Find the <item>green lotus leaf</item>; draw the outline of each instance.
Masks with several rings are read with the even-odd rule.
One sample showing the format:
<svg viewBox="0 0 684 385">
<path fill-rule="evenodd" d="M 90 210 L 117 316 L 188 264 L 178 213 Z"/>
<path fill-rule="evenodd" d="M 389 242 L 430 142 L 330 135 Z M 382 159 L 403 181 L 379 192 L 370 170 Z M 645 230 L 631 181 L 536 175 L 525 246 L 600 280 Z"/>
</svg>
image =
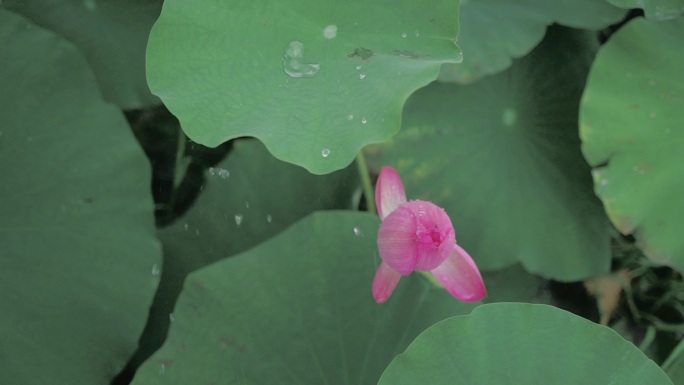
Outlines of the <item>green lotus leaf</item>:
<svg viewBox="0 0 684 385">
<path fill-rule="evenodd" d="M 382 164 L 395 166 L 405 180 L 408 198 L 429 200 L 445 208 L 455 226 L 457 241 L 470 253 L 482 269 L 498 269 L 520 261 L 530 272 L 564 281 L 574 281 L 608 272 L 610 263 L 608 223 L 599 201 L 593 193 L 589 167 L 582 157 L 577 129 L 577 111 L 583 84 L 598 44 L 592 33 L 558 27 L 550 30 L 546 39 L 528 56 L 518 61 L 506 72 L 486 78 L 471 85 L 460 85 L 435 83 L 415 93 L 406 105 L 402 130 L 392 141 L 367 149 L 372 167 L 377 171 Z"/>
<path fill-rule="evenodd" d="M 461 23 L 458 43 L 464 53 L 464 60 L 460 65 L 443 64 L 438 80 L 446 82 L 469 83 L 488 75 L 500 72 L 511 66 L 512 60 L 528 54 L 542 39 L 548 26 L 554 23 L 575 28 L 596 30 L 603 28 L 619 21 L 624 17 L 625 12 L 602 1 L 590 0 L 556 1 L 534 0 L 469 0 L 461 2 L 460 19 Z"/>
<path fill-rule="evenodd" d="M 681 0 L 606 0 L 611 4 L 618 7 L 627 9 L 634 8 L 640 8 L 644 10 L 646 18 L 656 21 L 678 18 L 684 15 L 684 2 Z"/>
<path fill-rule="evenodd" d="M 189 3 L 184 0 L 170 0 L 165 2 L 161 15 L 151 32 L 148 50 L 148 75 L 150 87 L 179 119 L 187 135 L 198 143 L 212 147 L 234 137 L 251 136 L 259 138 L 277 158 L 302 166 L 318 175 L 346 167 L 364 145 L 386 140 L 398 131 L 403 103 L 413 91 L 435 79 L 442 63 L 461 61 L 461 52 L 454 42 L 458 29 L 458 2 L 432 0 L 425 2 L 384 0 L 371 2 L 356 0 L 340 3 L 330 0 L 289 0 L 265 3 L 242 0 L 228 4 L 221 0 L 200 0 Z"/>
<path fill-rule="evenodd" d="M 404 353 L 395 358 L 381 377 L 379 385 L 429 384 L 436 385 L 459 383 L 473 385 L 508 384 L 539 384 L 572 385 L 581 384 L 672 385 L 666 374 L 631 343 L 625 340 L 612 330 L 562 310 L 546 305 L 517 304 L 507 303 L 480 306 L 467 316 L 454 317 L 443 321 L 429 328 L 415 339 Z"/>
<path fill-rule="evenodd" d="M 159 103 L 159 99 L 152 95 L 147 85 L 145 74 L 145 51 L 150 30 L 161 9 L 162 0 L 3 0 L 0 6 L 21 14 L 40 26 L 53 31 L 78 47 L 85 56 L 94 72 L 105 99 L 124 109 L 140 108 Z"/>
<path fill-rule="evenodd" d="M 0 383 L 17 385 L 52 384 L 109 384 L 126 363 L 136 347 L 158 279 L 152 273 L 160 264 L 161 249 L 154 235 L 153 206 L 149 187 L 151 175 L 148 162 L 118 109 L 102 100 L 96 81 L 85 60 L 73 46 L 50 32 L 31 25 L 29 20 L 0 9 L 0 57 L 7 58 L 0 73 L 0 105 L 4 106 L 0 119 L 0 175 L 3 182 L 0 188 L 0 328 L 2 335 Z"/>
<path fill-rule="evenodd" d="M 601 49 L 591 72 L 581 104 L 580 119 L 584 155 L 592 166 L 596 192 L 603 201 L 607 213 L 615 226 L 624 234 L 633 234 L 646 255 L 656 261 L 684 270 L 684 239 L 681 234 L 684 230 L 684 180 L 682 171 L 684 134 L 684 51 L 674 49 L 684 36 L 684 19 L 660 22 L 652 22 L 642 19 L 635 19 L 619 30 Z"/>
<path fill-rule="evenodd" d="M 160 346 L 166 336 L 169 323 L 169 318 L 186 276 L 191 272 L 217 261 L 244 251 L 277 234 L 296 221 L 317 210 L 344 209 L 355 209 L 358 205 L 353 198 L 360 189 L 358 175 L 354 166 L 323 176 L 312 175 L 302 168 L 275 159 L 260 142 L 252 139 L 235 141 L 229 157 L 206 172 L 206 182 L 199 197 L 188 212 L 174 224 L 159 231 L 159 236 L 164 246 L 164 260 L 162 277 L 137 359 L 145 358 Z"/>
</svg>

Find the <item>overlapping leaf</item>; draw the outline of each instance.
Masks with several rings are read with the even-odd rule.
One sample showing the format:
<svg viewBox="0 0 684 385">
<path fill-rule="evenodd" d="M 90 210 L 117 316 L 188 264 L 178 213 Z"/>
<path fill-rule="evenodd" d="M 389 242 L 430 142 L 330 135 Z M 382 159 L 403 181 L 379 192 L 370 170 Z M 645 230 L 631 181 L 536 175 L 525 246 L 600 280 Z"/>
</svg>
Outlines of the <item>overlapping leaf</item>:
<svg viewBox="0 0 684 385">
<path fill-rule="evenodd" d="M 206 265 L 246 250 L 273 236 L 304 216 L 317 210 L 344 209 L 355 209 L 360 191 L 359 180 L 354 166 L 325 176 L 316 176 L 299 167 L 277 160 L 257 140 L 239 140 L 234 143 L 233 149 L 228 158 L 206 172 L 207 182 L 203 188 L 200 196 L 188 213 L 172 225 L 160 231 L 159 236 L 163 243 L 165 252 L 162 278 L 138 358 L 152 353 L 164 340 L 169 322 L 169 317 L 187 274 Z"/>
<path fill-rule="evenodd" d="M 599 201 L 593 194 L 589 167 L 582 157 L 577 129 L 577 111 L 582 87 L 597 45 L 592 33 L 558 28 L 554 28 L 538 48 L 507 71 L 466 86 L 435 83 L 416 93 L 407 103 L 402 130 L 393 141 L 368 149 L 376 169 L 384 164 L 396 166 L 406 181 L 408 197 L 430 200 L 445 208 L 455 226 L 457 239 L 483 269 L 497 269 L 519 261 L 532 272 L 562 280 L 572 281 L 608 272 L 610 261 L 607 222 Z"/>
<path fill-rule="evenodd" d="M 511 304 L 494 304 L 478 307 L 469 316 L 454 317 L 432 326 L 419 336 L 403 354 L 394 359 L 380 379 L 379 385 L 429 384 L 440 385 L 459 383 L 474 385 L 502 384 L 506 383 L 570 385 L 580 384 L 673 385 L 666 375 L 660 368 L 633 345 L 608 328 L 547 305 Z"/>
<path fill-rule="evenodd" d="M 161 16 L 152 31 L 148 48 L 148 75 L 151 88 L 180 120 L 187 136 L 200 143 L 211 147 L 238 136 L 255 136 L 278 158 L 299 165 L 318 175 L 346 167 L 364 145 L 388 139 L 399 130 L 402 106 L 413 91 L 435 79 L 443 62 L 460 62 L 462 54 L 454 42 L 458 31 L 458 1 L 348 1 L 343 4 L 332 0 L 289 0 L 265 3 L 243 0 L 226 3 L 221 0 L 203 0 L 190 3 L 183 0 L 166 1 Z"/>
<path fill-rule="evenodd" d="M 5 58 L 0 76 L 0 105 L 4 106 L 0 119 L 0 248 L 0 328 L 3 342 L 0 351 L 0 383 L 21 385 L 86 383 L 106 385 L 121 370 L 136 347 L 157 281 L 152 272 L 160 262 L 160 248 L 154 236 L 149 166 L 120 112 L 101 99 L 97 84 L 84 59 L 72 45 L 51 33 L 31 25 L 28 20 L 0 9 L 0 57 Z"/>
<path fill-rule="evenodd" d="M 607 213 L 615 226 L 624 234 L 634 234 L 646 255 L 659 262 L 684 269 L 684 239 L 681 235 L 684 230 L 684 150 L 684 72 L 684 51 L 672 48 L 680 45 L 684 34 L 684 20 L 680 19 L 656 23 L 641 19 L 635 19 L 618 31 L 601 50 L 592 69 L 582 101 L 581 112 L 581 132 L 585 157 L 595 167 L 593 172 L 596 192 L 603 201 Z"/>
<path fill-rule="evenodd" d="M 536 0 L 470 0 L 461 2 L 461 22 L 458 43 L 464 53 L 464 60 L 460 65 L 443 64 L 438 80 L 446 82 L 469 83 L 488 75 L 497 73 L 509 67 L 514 59 L 520 58 L 530 52 L 542 39 L 548 26 L 553 23 L 575 28 L 590 29 L 600 29 L 617 22 L 624 16 L 625 12 L 602 1 L 588 0 L 558 1 Z"/>
<path fill-rule="evenodd" d="M 606 0 L 610 3 L 618 7 L 629 9 L 630 8 L 640 8 L 644 10 L 646 18 L 656 21 L 678 18 L 684 15 L 684 2 L 681 0 Z"/>
<path fill-rule="evenodd" d="M 112 102 L 125 109 L 139 108 L 159 103 L 158 99 L 150 93 L 145 76 L 145 51 L 149 32 L 161 9 L 162 0 L 3 0 L 1 6 L 21 14 L 40 26 L 53 31 L 76 45 L 85 56 L 92 68 L 106 100 Z"/>
</svg>

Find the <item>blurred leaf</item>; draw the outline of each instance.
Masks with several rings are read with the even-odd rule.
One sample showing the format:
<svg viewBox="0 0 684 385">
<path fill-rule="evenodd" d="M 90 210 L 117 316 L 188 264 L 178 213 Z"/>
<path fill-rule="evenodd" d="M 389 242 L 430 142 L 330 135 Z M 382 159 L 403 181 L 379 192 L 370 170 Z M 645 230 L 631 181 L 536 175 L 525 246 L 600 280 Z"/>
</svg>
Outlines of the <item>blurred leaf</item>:
<svg viewBox="0 0 684 385">
<path fill-rule="evenodd" d="M 174 313 L 174 321 L 168 341 L 138 372 L 133 384 L 177 384 L 200 383 L 263 384 L 269 383 L 326 384 L 376 384 L 382 371 L 394 356 L 403 350 L 418 333 L 435 322 L 450 316 L 469 312 L 476 305 L 459 303 L 443 290 L 433 288 L 417 274 L 405 279 L 387 304 L 377 305 L 372 298 L 371 283 L 378 263 L 376 255 L 376 235 L 380 220 L 375 215 L 349 212 L 320 212 L 305 218 L 274 238 L 238 256 L 224 260 L 189 275 Z"/>
<path fill-rule="evenodd" d="M 494 304 L 481 306 L 467 316 L 454 317 L 430 327 L 415 340 L 403 354 L 394 359 L 380 379 L 379 385 L 427 384 L 436 385 L 456 383 L 474 385 L 507 384 L 552 384 L 556 385 L 597 384 L 672 385 L 665 373 L 634 346 L 609 328 L 601 326 L 562 310 L 546 305 L 514 304 Z"/>
<path fill-rule="evenodd" d="M 454 223 L 458 241 L 473 257 L 482 269 L 498 269 L 520 261 L 530 272 L 564 281 L 579 280 L 608 272 L 610 264 L 608 225 L 599 200 L 593 194 L 589 168 L 582 157 L 577 129 L 577 111 L 582 87 L 597 45 L 592 33 L 560 28 L 553 28 L 542 44 L 507 71 L 466 86 L 435 83 L 417 92 L 407 103 L 402 130 L 393 141 L 367 149 L 372 156 L 370 164 L 377 169 L 383 164 L 396 166 L 405 180 L 409 198 L 429 200 L 445 208 Z"/>
<path fill-rule="evenodd" d="M 605 209 L 613 223 L 623 234 L 634 234 L 640 246 L 648 257 L 658 262 L 684 270 L 684 185 L 684 173 L 681 168 L 684 163 L 684 75 L 684 51 L 672 48 L 680 46 L 684 35 L 684 19 L 656 23 L 641 19 L 635 19 L 618 31 L 601 50 L 592 69 L 582 101 L 580 116 L 584 156 L 594 168 L 593 174 L 596 192 L 603 201 Z"/>
<path fill-rule="evenodd" d="M 5 58 L 0 76 L 0 105 L 4 106 L 0 119 L 0 226 L 0 328 L 2 335 L 0 354 L 0 383 L 16 385 L 53 384 L 108 384 L 129 358 L 137 344 L 157 282 L 152 273 L 160 261 L 160 248 L 154 234 L 149 166 L 119 110 L 101 99 L 96 82 L 85 60 L 73 46 L 51 33 L 30 25 L 29 21 L 0 9 L 0 57 Z"/>
<path fill-rule="evenodd" d="M 675 385 L 684 385 L 684 341 L 681 341 L 677 346 L 672 352 L 667 360 L 663 363 L 662 367 Z"/>
<path fill-rule="evenodd" d="M 432 0 L 425 2 L 384 0 L 371 2 L 356 0 L 342 4 L 331 0 L 289 0 L 265 3 L 244 0 L 227 3 L 217 0 L 202 0 L 189 3 L 184 0 L 166 0 L 161 16 L 151 32 L 148 50 L 148 75 L 151 88 L 180 120 L 188 136 L 196 142 L 212 147 L 232 138 L 251 135 L 260 139 L 277 158 L 302 166 L 316 174 L 328 173 L 346 167 L 364 145 L 382 141 L 394 135 L 400 127 L 401 109 L 409 94 L 436 78 L 441 63 L 461 61 L 461 51 L 454 43 L 458 30 L 458 2 Z"/>
<path fill-rule="evenodd" d="M 159 99 L 151 94 L 147 85 L 145 74 L 145 50 L 150 29 L 160 12 L 162 0 L 3 0 L 1 6 L 21 14 L 40 26 L 53 31 L 76 45 L 85 56 L 93 70 L 106 100 L 116 104 L 123 109 L 141 108 L 159 103 Z"/>
<path fill-rule="evenodd" d="M 684 1 L 680 0 L 607 0 L 609 3 L 621 8 L 629 9 L 630 8 L 640 8 L 644 10 L 646 18 L 656 21 L 678 18 L 684 15 Z"/>
<path fill-rule="evenodd" d="M 448 82 L 467 83 L 475 81 L 485 76 L 497 73 L 511 66 L 513 60 L 528 54 L 542 39 L 548 26 L 554 23 L 574 28 L 595 30 L 604 28 L 621 20 L 626 12 L 601 1 L 591 0 L 557 1 L 533 0 L 463 0 L 461 4 L 460 19 L 461 23 L 458 43 L 464 53 L 464 62 L 458 65 L 450 64 L 443 64 L 439 77 L 440 81 Z M 570 49 L 566 54 L 573 55 Z"/>
</svg>

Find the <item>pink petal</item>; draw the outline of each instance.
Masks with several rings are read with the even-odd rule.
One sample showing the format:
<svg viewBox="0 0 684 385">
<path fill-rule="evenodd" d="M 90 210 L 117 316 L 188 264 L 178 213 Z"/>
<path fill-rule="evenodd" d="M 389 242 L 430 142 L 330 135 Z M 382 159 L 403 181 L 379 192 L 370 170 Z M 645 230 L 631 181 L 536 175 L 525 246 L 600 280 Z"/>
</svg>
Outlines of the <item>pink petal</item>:
<svg viewBox="0 0 684 385">
<path fill-rule="evenodd" d="M 386 166 L 381 169 L 376 185 L 375 196 L 378 213 L 381 219 L 383 220 L 401 204 L 406 202 L 406 196 L 403 183 L 397 171 L 391 167 Z"/>
<path fill-rule="evenodd" d="M 409 208 L 401 207 L 393 211 L 381 224 L 378 233 L 378 248 L 380 256 L 384 262 L 403 275 L 409 275 L 413 270 L 417 256 L 417 250 L 416 231 L 417 227 L 415 217 Z"/>
<path fill-rule="evenodd" d="M 381 263 L 380 267 L 377 270 L 373 281 L 372 288 L 374 298 L 377 303 L 383 303 L 387 301 L 397 286 L 401 276 L 398 272 L 394 270 L 385 263 Z"/>
<path fill-rule="evenodd" d="M 378 235 L 378 246 L 380 257 L 393 269 L 403 275 L 408 275 L 414 270 L 430 271 L 438 266 L 449 256 L 455 244 L 454 230 L 450 220 L 443 209 L 429 202 L 416 200 L 402 204 L 389 215 L 385 219 L 381 224 Z"/>
<path fill-rule="evenodd" d="M 456 244 L 452 252 L 446 260 L 431 272 L 450 294 L 464 302 L 475 302 L 485 298 L 487 294 L 485 286 L 479 271 L 475 263 L 466 251 Z"/>
</svg>

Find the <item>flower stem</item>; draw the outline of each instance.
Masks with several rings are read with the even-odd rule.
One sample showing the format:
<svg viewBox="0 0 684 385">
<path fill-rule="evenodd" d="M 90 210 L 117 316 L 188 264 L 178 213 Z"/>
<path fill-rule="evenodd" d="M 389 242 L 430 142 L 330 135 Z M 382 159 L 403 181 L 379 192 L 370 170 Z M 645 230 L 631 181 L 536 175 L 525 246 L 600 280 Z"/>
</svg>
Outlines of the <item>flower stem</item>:
<svg viewBox="0 0 684 385">
<path fill-rule="evenodd" d="M 374 199 L 374 192 L 370 177 L 369 170 L 362 150 L 356 155 L 356 162 L 361 180 L 365 198 L 366 198 L 366 206 L 368 212 L 375 213 L 376 211 Z"/>
</svg>

